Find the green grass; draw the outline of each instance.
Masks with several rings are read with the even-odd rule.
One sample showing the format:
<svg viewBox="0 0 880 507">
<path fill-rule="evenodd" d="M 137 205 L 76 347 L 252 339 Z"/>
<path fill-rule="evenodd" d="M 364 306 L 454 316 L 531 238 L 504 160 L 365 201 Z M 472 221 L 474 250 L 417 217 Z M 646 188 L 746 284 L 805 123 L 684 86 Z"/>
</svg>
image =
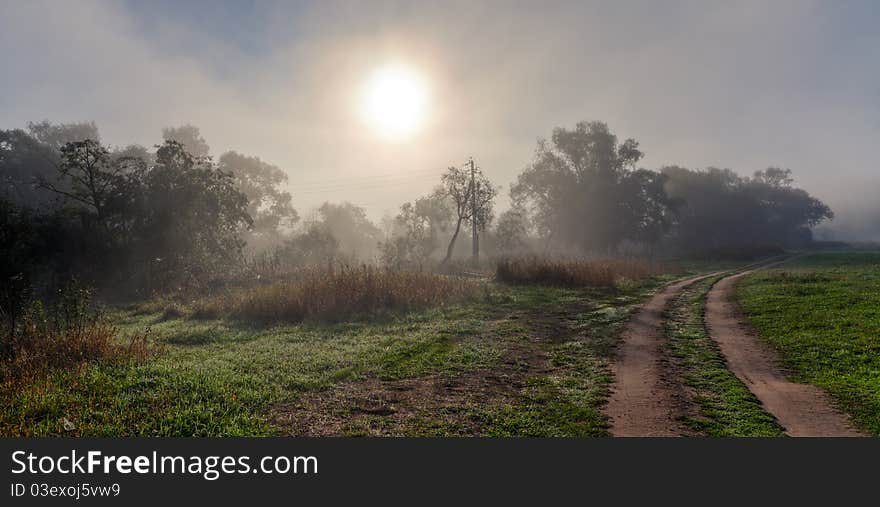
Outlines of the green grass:
<svg viewBox="0 0 880 507">
<path fill-rule="evenodd" d="M 880 435 L 880 252 L 851 252 L 814 254 L 796 259 L 778 268 L 756 273 L 743 280 L 737 288 L 738 298 L 749 319 L 763 338 L 779 351 L 794 380 L 815 384 L 830 393 L 840 408 L 851 415 L 857 425 L 875 435 Z"/>
<path fill-rule="evenodd" d="M 699 415 L 687 416 L 683 422 L 693 430 L 708 436 L 726 437 L 784 436 L 783 429 L 774 418 L 763 410 L 759 401 L 735 375 L 727 369 L 726 361 L 717 345 L 708 335 L 705 325 L 705 296 L 709 289 L 721 277 L 714 277 L 688 287 L 674 302 L 666 318 L 667 350 L 684 384 L 689 387 L 690 396 L 699 409 Z"/>
<path fill-rule="evenodd" d="M 645 284 L 598 290 L 493 286 L 489 298 L 475 302 L 412 312 L 399 312 L 346 323 L 255 326 L 229 320 L 196 320 L 166 315 L 162 303 L 116 311 L 112 316 L 122 332 L 150 329 L 150 337 L 164 348 L 158 356 L 143 363 L 93 364 L 76 371 L 58 372 L 39 384 L 20 391 L 3 393 L 0 426 L 0 435 L 77 436 L 260 436 L 280 433 L 271 423 L 273 406 L 298 400 L 300 396 L 371 378 L 391 381 L 437 375 L 455 376 L 496 368 L 509 348 L 523 346 L 538 329 L 533 329 L 527 316 L 564 313 L 572 333 L 564 339 L 539 342 L 538 348 L 551 361 L 552 369 L 527 380 L 524 387 L 505 403 L 478 407 L 464 407 L 480 425 L 482 435 L 604 435 L 606 422 L 600 412 L 611 380 L 608 365 L 619 328 L 631 308 L 659 283 L 659 278 Z M 401 429 L 401 434 L 464 434 L 441 413 L 416 415 Z M 77 426 L 73 431 L 64 431 L 61 423 L 65 417 Z M 358 435 L 359 427 L 345 431 Z M 568 307 L 576 311 L 568 320 Z"/>
<path fill-rule="evenodd" d="M 470 341 L 452 346 L 449 341 L 459 334 L 480 332 L 487 307 L 476 305 L 397 316 L 380 323 L 363 322 L 321 326 L 296 326 L 256 328 L 226 321 L 160 320 L 160 315 L 119 315 L 120 327 L 131 329 L 150 327 L 153 338 L 167 347 L 157 359 L 141 365 L 96 365 L 81 371 L 55 375 L 42 385 L 9 396 L 0 417 L 2 434 L 59 435 L 61 416 L 76 423 L 78 435 L 179 435 L 208 436 L 266 435 L 275 433 L 266 420 L 269 406 L 304 391 L 324 388 L 336 383 L 369 375 L 391 378 L 419 375 L 437 369 L 467 368 L 491 364 L 498 355 L 492 344 Z"/>
</svg>

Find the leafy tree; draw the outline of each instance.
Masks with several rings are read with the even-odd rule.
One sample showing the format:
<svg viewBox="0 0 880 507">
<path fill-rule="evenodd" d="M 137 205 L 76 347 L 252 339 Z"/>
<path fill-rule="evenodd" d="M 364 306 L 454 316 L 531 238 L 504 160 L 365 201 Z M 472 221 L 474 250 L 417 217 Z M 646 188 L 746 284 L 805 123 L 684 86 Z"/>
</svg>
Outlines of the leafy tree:
<svg viewBox="0 0 880 507">
<path fill-rule="evenodd" d="M 14 330 L 27 302 L 33 278 L 42 263 L 46 261 L 45 256 L 47 249 L 42 248 L 45 237 L 41 237 L 38 219 L 31 210 L 19 207 L 9 200 L 0 198 L 0 255 L 4 261 L 0 265 L 0 320 L 8 330 Z"/>
<path fill-rule="evenodd" d="M 779 188 L 784 187 L 791 187 L 794 180 L 790 169 L 783 169 L 775 167 L 769 167 L 762 171 L 756 171 L 752 179 L 756 183 L 768 185 L 771 187 Z"/>
<path fill-rule="evenodd" d="M 525 212 L 515 207 L 504 212 L 499 216 L 495 230 L 496 244 L 499 251 L 504 254 L 510 254 L 522 251 L 525 247 L 525 238 L 527 237 L 529 228 L 528 219 Z"/>
<path fill-rule="evenodd" d="M 167 127 L 162 129 L 162 136 L 164 141 L 175 141 L 179 143 L 183 146 L 187 153 L 196 158 L 208 157 L 210 149 L 208 144 L 201 134 L 199 128 L 190 124 L 186 124 L 178 127 Z"/>
<path fill-rule="evenodd" d="M 414 214 L 422 218 L 427 222 L 429 235 L 432 241 L 438 241 L 440 234 L 448 229 L 453 219 L 453 211 L 449 200 L 446 196 L 442 187 L 437 187 L 431 194 L 418 198 L 414 203 Z"/>
<path fill-rule="evenodd" d="M 285 172 L 276 166 L 267 163 L 256 157 L 246 156 L 230 150 L 221 156 L 218 163 L 220 169 L 233 175 L 237 188 L 248 197 L 248 212 L 254 221 L 253 234 L 266 236 L 277 235 L 280 228 L 290 228 L 299 218 L 291 203 L 291 194 L 278 188 L 287 182 L 288 178 Z"/>
<path fill-rule="evenodd" d="M 60 149 L 69 142 L 81 142 L 87 140 L 99 141 L 98 130 L 94 123 L 53 124 L 45 120 L 40 122 L 29 122 L 27 131 L 18 129 L 0 131 L 0 194 L 20 206 L 39 207 L 48 205 L 54 194 L 44 192 L 38 189 L 38 182 L 51 180 L 57 189 L 67 190 L 65 182 L 59 180 L 58 168 L 61 161 Z"/>
<path fill-rule="evenodd" d="M 611 252 L 625 239 L 654 241 L 670 223 L 672 211 L 670 202 L 665 199 L 659 178 L 648 171 L 636 171 L 636 165 L 643 155 L 636 140 L 628 139 L 621 143 L 603 122 L 579 122 L 573 130 L 558 128 L 554 130 L 550 141 L 540 140 L 533 163 L 521 174 L 511 189 L 511 197 L 519 209 L 526 210 L 534 217 L 536 227 L 547 243 L 566 247 L 573 246 L 584 252 Z"/>
<path fill-rule="evenodd" d="M 441 191 L 439 190 L 432 194 L 418 199 L 413 203 L 406 203 L 401 206 L 399 214 L 394 218 L 394 230 L 390 238 L 381 245 L 382 258 L 385 265 L 394 267 L 398 269 L 405 267 L 416 267 L 421 270 L 437 249 L 440 232 L 447 227 L 451 219 L 451 210 Z"/>
<path fill-rule="evenodd" d="M 668 195 L 681 201 L 678 217 L 678 225 L 674 228 L 671 240 L 678 250 L 690 252 L 709 252 L 749 246 L 802 246 L 811 240 L 811 227 L 833 217 L 833 213 L 828 206 L 801 189 L 794 188 L 790 171 L 773 168 L 756 172 L 752 178 L 741 177 L 729 169 L 709 168 L 705 170 L 691 170 L 675 166 L 661 169 L 667 179 L 666 188 Z"/>
<path fill-rule="evenodd" d="M 46 120 L 39 122 L 32 122 L 28 123 L 28 131 L 33 138 L 42 143 L 59 151 L 65 145 L 72 142 L 79 142 L 90 140 L 97 142 L 101 140 L 98 129 L 94 122 L 87 122 L 63 124 L 53 124 Z"/>
<path fill-rule="evenodd" d="M 382 262 L 387 266 L 399 269 L 410 266 L 417 266 L 421 269 L 422 265 L 429 259 L 431 253 L 436 247 L 436 243 L 431 240 L 428 221 L 422 216 L 416 214 L 414 206 L 410 203 L 405 203 L 400 207 L 400 212 L 395 218 L 395 233 L 387 240 L 380 244 Z"/>
<path fill-rule="evenodd" d="M 651 256 L 662 241 L 677 223 L 678 211 L 683 204 L 683 200 L 670 197 L 666 192 L 665 187 L 667 176 L 660 173 L 643 169 L 639 169 L 625 174 L 621 179 L 619 203 L 626 212 L 621 215 L 629 221 L 622 223 L 621 228 L 624 237 L 645 246 Z"/>
<path fill-rule="evenodd" d="M 157 149 L 155 165 L 144 175 L 144 215 L 139 233 L 141 261 L 151 269 L 147 276 L 155 276 L 164 284 L 180 283 L 185 285 L 200 284 L 212 276 L 239 264 L 244 244 L 240 237 L 241 231 L 252 226 L 253 221 L 247 212 L 248 202 L 246 196 L 236 188 L 232 175 L 217 169 L 207 159 L 195 157 L 187 152 L 183 145 L 175 141 L 167 141 Z"/>
<path fill-rule="evenodd" d="M 364 209 L 349 202 L 344 202 L 337 204 L 326 202 L 316 210 L 316 218 L 310 221 L 306 226 L 323 228 L 331 233 L 339 243 L 340 252 L 349 257 L 357 259 L 365 259 L 374 258 L 381 236 L 381 230 L 369 220 Z"/>
<path fill-rule="evenodd" d="M 340 248 L 338 241 L 328 229 L 318 226 L 312 226 L 306 232 L 299 234 L 288 240 L 276 251 L 276 255 L 282 263 L 290 267 L 307 267 L 324 266 L 332 264 L 338 260 Z"/>
<path fill-rule="evenodd" d="M 109 234 L 110 229 L 108 224 L 111 202 L 117 194 L 122 177 L 118 168 L 112 166 L 109 151 L 96 140 L 88 139 L 87 140 L 70 142 L 61 147 L 61 163 L 58 167 L 61 178 L 70 182 L 70 190 L 59 189 L 49 178 L 39 181 L 41 187 L 61 195 L 85 207 L 96 215 L 98 224 Z"/>
<path fill-rule="evenodd" d="M 59 154 L 56 149 L 39 141 L 23 130 L 0 130 L 0 195 L 19 206 L 39 207 L 47 204 L 54 197 L 36 188 L 39 179 L 56 178 L 59 161 Z"/>
<path fill-rule="evenodd" d="M 56 210 L 45 211 L 17 205 L 11 201 L 0 197 L 0 260 L 0 312 L 0 320 L 5 320 L 11 329 L 15 327 L 15 321 L 31 298 L 48 295 L 66 279 L 76 274 L 77 262 L 84 258 L 76 243 L 83 237 L 66 215 Z M 89 258 L 89 263 L 94 264 L 94 259 Z"/>
<path fill-rule="evenodd" d="M 88 139 L 66 143 L 60 150 L 61 158 L 55 178 L 41 177 L 38 186 L 60 197 L 63 207 L 57 212 L 78 220 L 79 239 L 77 243 L 82 250 L 77 259 L 71 259 L 89 265 L 81 267 L 80 271 L 91 273 L 91 277 L 121 275 L 134 239 L 134 226 L 140 218 L 138 204 L 142 202 L 143 194 L 141 177 L 145 168 L 141 165 L 131 168 L 126 157 L 113 158 L 108 150 L 96 140 Z"/>
<path fill-rule="evenodd" d="M 113 162 L 120 163 L 122 172 L 132 172 L 152 165 L 155 161 L 155 156 L 144 146 L 136 144 L 131 144 L 124 147 L 111 149 L 110 156 Z"/>
</svg>

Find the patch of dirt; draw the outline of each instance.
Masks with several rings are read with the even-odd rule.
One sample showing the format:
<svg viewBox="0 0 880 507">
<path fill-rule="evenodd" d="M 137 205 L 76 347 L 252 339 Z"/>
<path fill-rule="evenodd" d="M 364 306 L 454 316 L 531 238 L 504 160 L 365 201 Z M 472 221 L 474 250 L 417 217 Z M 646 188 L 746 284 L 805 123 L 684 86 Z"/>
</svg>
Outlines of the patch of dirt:
<svg viewBox="0 0 880 507">
<path fill-rule="evenodd" d="M 327 390 L 304 393 L 297 402 L 276 407 L 272 423 L 286 434 L 298 436 L 337 436 L 351 433 L 375 436 L 411 434 L 412 425 L 430 424 L 430 420 L 442 416 L 443 426 L 454 429 L 455 433 L 469 434 L 478 433 L 480 421 L 471 417 L 469 409 L 515 396 L 517 382 L 493 371 L 479 370 L 456 376 L 432 376 L 413 379 L 385 380 L 371 378 L 342 384 Z"/>
<path fill-rule="evenodd" d="M 614 436 L 684 436 L 694 433 L 681 423 L 681 418 L 688 414 L 688 396 L 676 378 L 661 348 L 664 342 L 663 313 L 683 289 L 714 274 L 707 274 L 683 280 L 667 285 L 636 311 L 627 324 L 621 336 L 621 343 L 613 369 L 615 381 L 605 412 L 611 422 L 610 432 Z"/>
<path fill-rule="evenodd" d="M 328 389 L 303 393 L 296 402 L 277 405 L 272 412 L 271 423 L 285 434 L 293 436 L 338 436 L 348 434 L 360 434 L 372 436 L 413 435 L 437 429 L 458 435 L 480 435 L 483 422 L 475 415 L 477 410 L 512 402 L 518 398 L 528 379 L 547 375 L 553 370 L 542 344 L 560 341 L 573 334 L 574 318 L 581 305 L 548 314 L 518 313 L 506 318 L 522 322 L 529 331 L 528 339 L 503 337 L 499 343 L 504 348 L 501 360 L 495 368 L 448 373 L 408 379 L 388 380 L 369 378 L 340 384 Z"/>
<path fill-rule="evenodd" d="M 710 336 L 718 343 L 731 371 L 754 393 L 768 412 L 774 415 L 790 436 L 864 436 L 852 427 L 847 417 L 834 408 L 828 395 L 816 386 L 792 382 L 786 378 L 778 356 L 769 346 L 759 340 L 746 321 L 734 300 L 735 282 L 755 270 L 750 270 L 720 280 L 708 293 L 706 311 L 706 321 Z"/>
</svg>

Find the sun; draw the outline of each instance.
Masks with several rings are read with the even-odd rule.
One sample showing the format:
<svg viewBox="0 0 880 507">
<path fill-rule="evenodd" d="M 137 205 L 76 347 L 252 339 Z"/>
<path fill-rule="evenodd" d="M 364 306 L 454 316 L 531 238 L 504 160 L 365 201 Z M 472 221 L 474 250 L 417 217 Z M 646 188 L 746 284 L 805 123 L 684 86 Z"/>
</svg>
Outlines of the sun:
<svg viewBox="0 0 880 507">
<path fill-rule="evenodd" d="M 428 95 L 424 79 L 416 72 L 403 66 L 386 66 L 375 70 L 367 81 L 364 91 L 363 110 L 365 119 L 372 129 L 385 138 L 393 140 L 407 139 L 417 132 L 425 120 Z"/>
</svg>

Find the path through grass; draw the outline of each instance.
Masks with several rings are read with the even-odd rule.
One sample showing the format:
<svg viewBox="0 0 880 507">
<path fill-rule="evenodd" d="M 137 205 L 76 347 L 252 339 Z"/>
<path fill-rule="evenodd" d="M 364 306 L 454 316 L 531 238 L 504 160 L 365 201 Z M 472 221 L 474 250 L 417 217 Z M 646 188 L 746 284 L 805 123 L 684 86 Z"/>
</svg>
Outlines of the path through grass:
<svg viewBox="0 0 880 507">
<path fill-rule="evenodd" d="M 666 332 L 668 339 L 666 350 L 671 359 L 673 380 L 684 383 L 689 400 L 696 405 L 696 412 L 684 414 L 684 423 L 694 431 L 710 436 L 724 437 L 741 436 L 783 436 L 783 429 L 773 417 L 762 409 L 760 402 L 736 376 L 728 370 L 723 356 L 716 343 L 709 336 L 704 323 L 705 301 L 707 292 L 720 277 L 714 277 L 697 283 L 686 289 L 676 299 L 667 315 Z"/>
<path fill-rule="evenodd" d="M 817 253 L 799 258 L 777 268 L 758 272 L 745 278 L 738 286 L 738 298 L 750 321 L 765 340 L 778 350 L 795 380 L 814 384 L 829 392 L 841 409 L 852 416 L 856 424 L 875 435 L 880 435 L 880 252 Z"/>
<path fill-rule="evenodd" d="M 619 328 L 633 306 L 660 282 L 653 280 L 644 284 L 597 290 L 493 286 L 490 297 L 481 301 L 419 311 L 397 313 L 339 324 L 306 324 L 259 327 L 225 319 L 203 320 L 180 318 L 157 307 L 117 312 L 114 319 L 123 331 L 150 329 L 151 337 L 164 346 L 165 352 L 148 362 L 124 364 L 94 364 L 73 372 L 61 372 L 28 389 L 3 394 L 0 435 L 129 436 L 230 436 L 310 433 L 291 422 L 318 424 L 297 419 L 289 410 L 310 399 L 331 399 L 339 392 L 346 393 L 337 407 L 312 406 L 324 420 L 339 417 L 349 422 L 338 427 L 339 434 L 456 435 L 602 435 L 606 430 L 600 407 L 606 397 L 610 378 L 607 366 Z M 372 405 L 381 404 L 389 389 L 410 389 L 425 396 L 402 396 L 399 406 L 374 410 Z M 63 419 L 73 422 L 75 430 L 63 430 Z M 406 407 L 414 398 L 424 405 Z"/>
</svg>

